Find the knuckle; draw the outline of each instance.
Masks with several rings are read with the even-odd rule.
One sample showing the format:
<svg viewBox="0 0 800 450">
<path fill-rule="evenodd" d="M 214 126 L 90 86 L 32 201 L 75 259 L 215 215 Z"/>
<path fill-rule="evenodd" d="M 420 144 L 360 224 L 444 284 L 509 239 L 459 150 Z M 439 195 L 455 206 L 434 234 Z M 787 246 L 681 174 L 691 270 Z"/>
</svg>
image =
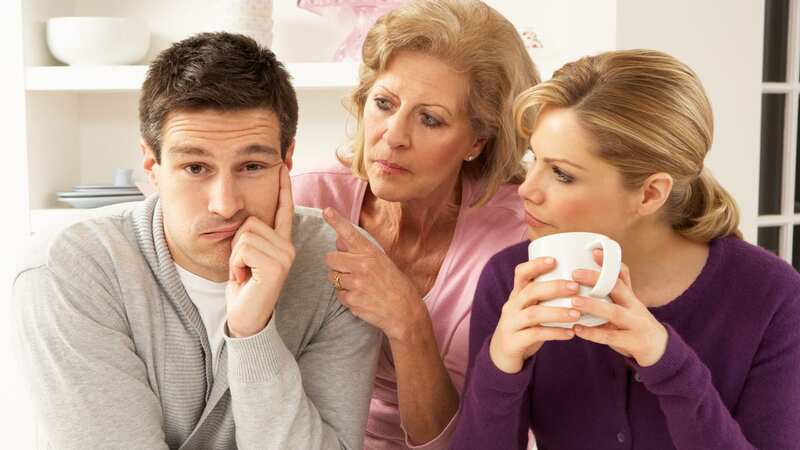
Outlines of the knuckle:
<svg viewBox="0 0 800 450">
<path fill-rule="evenodd" d="M 617 306 L 612 307 L 611 316 L 612 321 L 616 322 L 620 322 L 624 317 L 625 314 L 623 309 Z"/>
</svg>

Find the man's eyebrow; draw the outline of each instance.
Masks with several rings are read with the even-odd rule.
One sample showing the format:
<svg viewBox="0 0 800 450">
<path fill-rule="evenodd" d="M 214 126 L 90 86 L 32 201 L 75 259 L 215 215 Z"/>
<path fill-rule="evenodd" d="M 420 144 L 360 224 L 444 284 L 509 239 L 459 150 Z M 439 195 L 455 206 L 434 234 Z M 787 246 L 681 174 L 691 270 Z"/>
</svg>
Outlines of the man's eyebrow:
<svg viewBox="0 0 800 450">
<path fill-rule="evenodd" d="M 185 145 L 182 145 L 169 148 L 168 153 L 175 154 L 191 156 L 208 156 L 211 154 L 203 148 Z"/>
<path fill-rule="evenodd" d="M 280 156 L 280 152 L 271 146 L 257 144 L 253 144 L 242 149 L 237 152 L 237 154 L 242 155 L 247 155 L 262 154 L 266 156 Z"/>
<path fill-rule="evenodd" d="M 253 144 L 237 151 L 237 155 L 241 155 L 243 156 L 260 154 L 266 156 L 276 156 L 280 157 L 280 152 L 271 146 L 257 144 Z M 190 156 L 211 156 L 210 152 L 203 148 L 189 145 L 180 145 L 169 148 L 169 153 Z"/>
</svg>

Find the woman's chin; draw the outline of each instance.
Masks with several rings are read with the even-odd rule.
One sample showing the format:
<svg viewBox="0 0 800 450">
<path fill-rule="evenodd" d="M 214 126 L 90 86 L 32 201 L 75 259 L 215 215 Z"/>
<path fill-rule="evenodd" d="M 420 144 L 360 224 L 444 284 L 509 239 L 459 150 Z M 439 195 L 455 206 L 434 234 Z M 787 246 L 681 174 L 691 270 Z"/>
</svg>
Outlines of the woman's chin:
<svg viewBox="0 0 800 450">
<path fill-rule="evenodd" d="M 384 201 L 397 202 L 401 202 L 411 200 L 409 194 L 413 194 L 413 190 L 410 190 L 407 183 L 387 181 L 379 177 L 368 176 L 368 180 L 370 190 L 374 196 Z"/>
</svg>

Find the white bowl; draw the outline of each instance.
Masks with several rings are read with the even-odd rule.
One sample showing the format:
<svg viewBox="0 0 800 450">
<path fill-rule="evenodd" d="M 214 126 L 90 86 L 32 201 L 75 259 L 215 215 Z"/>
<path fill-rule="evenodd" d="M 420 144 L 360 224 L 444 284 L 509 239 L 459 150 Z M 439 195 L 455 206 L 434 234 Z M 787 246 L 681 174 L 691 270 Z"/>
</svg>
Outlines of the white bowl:
<svg viewBox="0 0 800 450">
<path fill-rule="evenodd" d="M 56 59 L 70 65 L 119 65 L 134 64 L 141 61 L 147 53 L 150 42 L 150 32 L 141 20 L 121 17 L 56 17 L 47 20 L 47 41 L 49 49 Z"/>
</svg>

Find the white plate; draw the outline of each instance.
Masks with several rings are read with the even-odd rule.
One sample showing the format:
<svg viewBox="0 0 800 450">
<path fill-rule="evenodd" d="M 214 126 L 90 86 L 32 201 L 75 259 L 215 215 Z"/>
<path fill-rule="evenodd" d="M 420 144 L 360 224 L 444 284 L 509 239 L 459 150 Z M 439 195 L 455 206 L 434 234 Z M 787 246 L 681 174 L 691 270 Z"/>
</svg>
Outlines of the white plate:
<svg viewBox="0 0 800 450">
<path fill-rule="evenodd" d="M 73 191 L 79 191 L 100 190 L 98 189 L 107 190 L 122 190 L 137 189 L 137 185 L 125 185 L 103 184 L 85 184 L 83 185 L 77 185 L 73 186 Z"/>
<path fill-rule="evenodd" d="M 59 197 L 59 201 L 66 203 L 76 208 L 94 208 L 119 203 L 144 200 L 144 195 L 125 195 L 123 196 L 112 196 L 90 197 L 63 198 Z"/>
<path fill-rule="evenodd" d="M 74 191 L 58 192 L 56 196 L 66 198 L 89 197 L 112 196 L 118 196 L 123 195 L 127 196 L 134 195 L 142 195 L 140 191 L 136 188 L 131 189 L 121 190 L 100 190 L 102 189 L 87 191 Z"/>
</svg>

